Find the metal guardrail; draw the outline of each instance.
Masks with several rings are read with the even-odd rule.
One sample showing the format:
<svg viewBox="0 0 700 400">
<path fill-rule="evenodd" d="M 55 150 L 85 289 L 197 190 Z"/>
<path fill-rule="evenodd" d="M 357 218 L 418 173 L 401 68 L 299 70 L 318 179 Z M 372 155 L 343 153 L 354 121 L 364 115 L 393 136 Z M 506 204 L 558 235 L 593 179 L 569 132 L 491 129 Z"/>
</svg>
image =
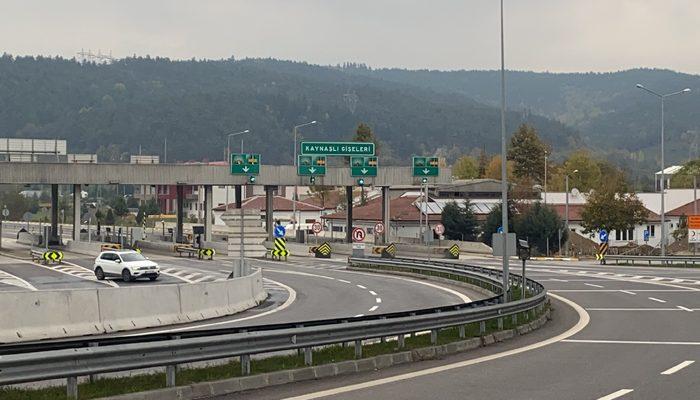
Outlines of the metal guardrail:
<svg viewBox="0 0 700 400">
<path fill-rule="evenodd" d="M 615 261 L 616 265 L 621 261 L 625 261 L 634 265 L 637 263 L 643 263 L 645 262 L 649 265 L 654 264 L 669 264 L 667 265 L 681 264 L 686 265 L 691 264 L 693 265 L 700 264 L 700 256 L 647 256 L 625 255 L 607 255 L 605 260 Z"/>
<path fill-rule="evenodd" d="M 165 366 L 167 386 L 175 386 L 175 371 L 178 364 L 239 356 L 244 373 L 250 373 L 250 355 L 304 348 L 305 362 L 310 365 L 313 347 L 350 342 L 354 341 L 356 356 L 361 357 L 362 340 L 409 334 L 422 331 L 432 331 L 436 336 L 439 329 L 505 317 L 542 308 L 546 300 L 546 290 L 537 282 L 527 279 L 526 283 L 533 293 L 531 297 L 506 303 L 498 303 L 498 296 L 464 304 L 356 318 L 345 318 L 251 327 L 179 332 L 171 335 L 156 334 L 139 336 L 97 339 L 83 338 L 70 340 L 4 345 L 0 347 L 0 385 L 66 378 L 69 398 L 77 398 L 77 376 Z M 403 259 L 349 258 L 350 263 L 359 266 L 376 266 L 459 275 L 502 291 L 499 279 L 501 272 L 493 269 L 436 261 Z M 522 279 L 517 275 L 513 275 L 513 283 Z"/>
</svg>

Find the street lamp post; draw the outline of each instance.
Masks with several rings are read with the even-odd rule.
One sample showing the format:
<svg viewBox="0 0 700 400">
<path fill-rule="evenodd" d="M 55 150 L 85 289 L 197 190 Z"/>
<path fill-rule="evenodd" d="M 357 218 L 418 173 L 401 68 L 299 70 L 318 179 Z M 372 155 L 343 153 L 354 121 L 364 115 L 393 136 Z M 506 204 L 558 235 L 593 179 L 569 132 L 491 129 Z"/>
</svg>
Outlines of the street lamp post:
<svg viewBox="0 0 700 400">
<path fill-rule="evenodd" d="M 661 121 L 661 146 L 660 150 L 661 154 L 661 182 L 660 186 L 661 198 L 661 256 L 665 258 L 666 252 L 666 232 L 665 209 L 665 162 L 664 141 L 665 143 L 664 134 L 664 104 L 665 98 L 685 93 L 692 91 L 688 88 L 678 91 L 666 94 L 661 94 L 647 88 L 641 84 L 637 84 L 636 87 L 645 91 L 648 93 L 653 95 L 660 99 L 660 103 L 661 111 L 660 115 Z"/>
<path fill-rule="evenodd" d="M 318 122 L 314 119 L 313 121 L 306 123 L 294 126 L 293 128 L 294 140 L 293 163 L 296 171 L 297 168 L 297 139 L 298 129 L 307 126 L 316 124 Z M 293 226 L 294 236 L 296 239 L 297 233 L 297 225 L 296 204 L 298 197 L 298 187 L 295 183 L 294 187 L 293 204 L 293 212 L 292 216 L 293 220 Z"/>
<path fill-rule="evenodd" d="M 249 133 L 251 131 L 247 128 L 246 130 L 227 134 L 227 140 L 226 155 L 227 159 L 226 162 L 230 163 L 230 156 L 231 152 L 230 147 L 230 141 L 231 137 L 232 137 Z M 229 185 L 225 185 L 225 193 L 226 211 L 228 210 L 229 204 Z M 241 139 L 241 154 L 243 151 L 243 139 Z"/>
<path fill-rule="evenodd" d="M 568 258 L 569 254 L 569 237 L 570 233 L 569 224 L 569 175 L 568 172 L 565 176 L 565 189 L 566 193 L 565 198 L 566 198 L 565 205 L 565 225 L 567 236 L 565 242 L 565 254 Z M 571 173 L 574 174 L 578 173 L 578 168 Z M 561 248 L 559 250 L 561 253 Z"/>
<path fill-rule="evenodd" d="M 505 73 L 504 50 L 504 37 L 503 0 L 500 0 L 500 47 L 501 69 L 500 73 L 501 83 L 501 139 L 501 176 L 502 206 L 501 210 L 502 214 L 502 230 L 503 238 L 502 259 L 503 281 L 503 302 L 508 302 L 509 282 L 509 258 L 507 253 L 508 247 L 507 243 L 508 233 L 508 194 L 507 196 L 508 187 L 506 165 L 506 137 L 505 114 Z"/>
</svg>

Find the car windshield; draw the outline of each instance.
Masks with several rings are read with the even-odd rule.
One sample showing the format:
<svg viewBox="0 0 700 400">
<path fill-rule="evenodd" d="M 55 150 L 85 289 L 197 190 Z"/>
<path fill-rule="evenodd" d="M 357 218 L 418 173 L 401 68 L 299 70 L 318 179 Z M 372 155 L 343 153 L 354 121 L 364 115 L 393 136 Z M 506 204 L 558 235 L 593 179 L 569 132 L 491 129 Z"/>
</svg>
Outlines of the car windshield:
<svg viewBox="0 0 700 400">
<path fill-rule="evenodd" d="M 135 252 L 133 253 L 124 253 L 120 254 L 121 257 L 124 262 L 129 262 L 142 261 L 146 260 L 146 258 L 140 254 Z"/>
</svg>

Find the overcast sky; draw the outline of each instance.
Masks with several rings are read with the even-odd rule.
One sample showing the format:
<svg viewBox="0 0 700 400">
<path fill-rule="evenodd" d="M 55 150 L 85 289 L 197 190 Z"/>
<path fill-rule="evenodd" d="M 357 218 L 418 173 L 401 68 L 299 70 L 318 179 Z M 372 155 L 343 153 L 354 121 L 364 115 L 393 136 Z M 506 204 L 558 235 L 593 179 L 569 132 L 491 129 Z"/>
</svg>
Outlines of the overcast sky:
<svg viewBox="0 0 700 400">
<path fill-rule="evenodd" d="M 0 0 L 0 51 L 18 55 L 59 55 L 71 58 L 82 49 L 109 51 L 116 57 L 150 54 L 178 59 L 188 58 L 269 57 L 306 61 L 321 64 L 335 64 L 347 61 L 366 63 L 371 66 L 442 69 L 494 69 L 499 67 L 498 31 L 498 0 L 230 0 L 226 1 L 72 0 L 53 1 L 19 0 Z M 509 69 L 563 72 L 574 71 L 613 71 L 637 67 L 659 67 L 700 74 L 700 0 L 506 0 L 506 64 Z"/>
</svg>

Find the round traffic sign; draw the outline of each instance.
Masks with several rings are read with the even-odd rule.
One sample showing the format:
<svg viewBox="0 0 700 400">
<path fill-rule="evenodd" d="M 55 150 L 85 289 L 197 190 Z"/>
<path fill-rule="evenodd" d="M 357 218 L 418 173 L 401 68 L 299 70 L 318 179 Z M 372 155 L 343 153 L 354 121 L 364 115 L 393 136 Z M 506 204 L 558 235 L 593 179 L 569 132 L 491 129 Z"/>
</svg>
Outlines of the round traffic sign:
<svg viewBox="0 0 700 400">
<path fill-rule="evenodd" d="M 6 218 L 9 216 L 10 212 L 8 208 L 6 207 L 4 207 L 2 211 L 2 216 Z"/>
<path fill-rule="evenodd" d="M 312 231 L 316 234 L 320 233 L 322 230 L 322 224 L 319 222 L 314 222 L 312 225 Z"/>
<path fill-rule="evenodd" d="M 608 240 L 608 233 L 605 229 L 601 229 L 599 233 L 599 238 L 601 242 L 607 242 Z"/>
<path fill-rule="evenodd" d="M 365 237 L 365 232 L 362 228 L 358 227 L 354 227 L 352 231 L 352 238 L 354 242 L 360 242 L 364 241 Z"/>
<path fill-rule="evenodd" d="M 273 232 L 275 237 L 277 238 L 281 238 L 285 236 L 286 232 L 286 229 L 281 225 L 276 225 Z"/>
<path fill-rule="evenodd" d="M 445 228 L 443 224 L 439 223 L 433 228 L 436 234 L 441 235 L 445 232 Z"/>
<path fill-rule="evenodd" d="M 374 225 L 374 232 L 378 234 L 382 234 L 384 231 L 384 224 L 380 222 L 379 222 Z"/>
</svg>

